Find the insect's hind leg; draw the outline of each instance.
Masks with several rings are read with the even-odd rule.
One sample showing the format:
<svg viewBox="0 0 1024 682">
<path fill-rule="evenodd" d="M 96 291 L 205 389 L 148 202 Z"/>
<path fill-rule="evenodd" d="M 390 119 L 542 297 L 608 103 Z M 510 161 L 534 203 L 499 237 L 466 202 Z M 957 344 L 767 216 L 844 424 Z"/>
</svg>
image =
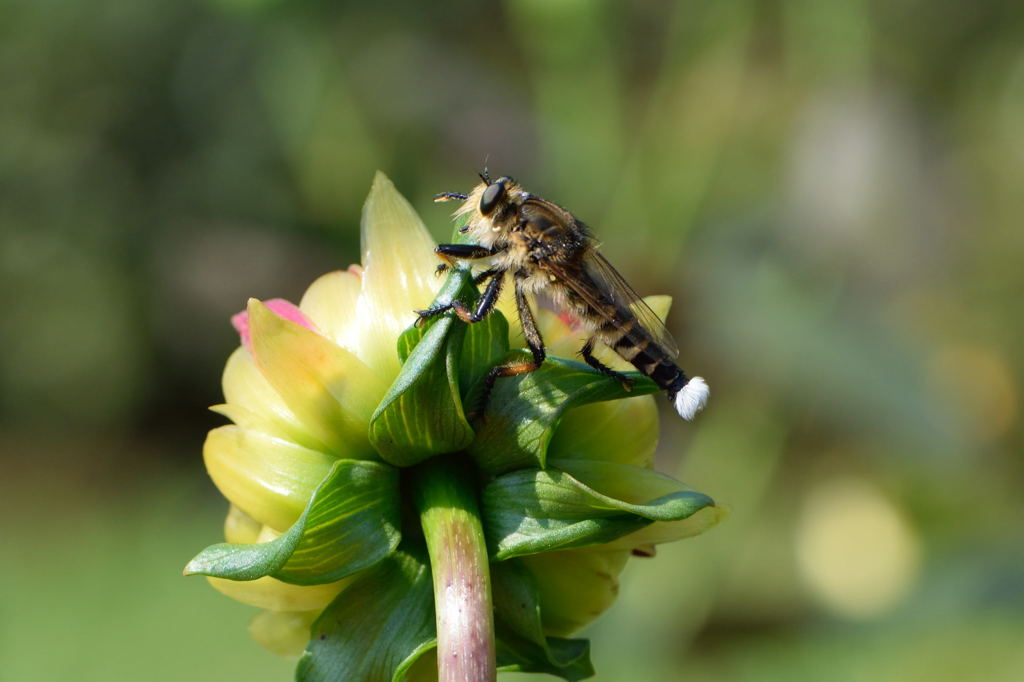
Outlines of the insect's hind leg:
<svg viewBox="0 0 1024 682">
<path fill-rule="evenodd" d="M 498 378 L 519 375 L 534 371 L 540 367 L 546 357 L 546 352 L 542 338 L 537 327 L 521 284 L 521 275 L 517 272 L 515 287 L 515 299 L 525 339 L 532 356 L 532 361 L 516 361 L 497 366 L 491 369 L 484 380 L 483 388 L 472 415 L 474 417 L 484 415 L 494 385 Z"/>
<path fill-rule="evenodd" d="M 601 373 L 617 380 L 627 392 L 632 390 L 634 384 L 633 380 L 622 373 L 605 365 L 592 354 L 594 346 L 594 338 L 590 337 L 579 352 L 587 364 Z"/>
</svg>

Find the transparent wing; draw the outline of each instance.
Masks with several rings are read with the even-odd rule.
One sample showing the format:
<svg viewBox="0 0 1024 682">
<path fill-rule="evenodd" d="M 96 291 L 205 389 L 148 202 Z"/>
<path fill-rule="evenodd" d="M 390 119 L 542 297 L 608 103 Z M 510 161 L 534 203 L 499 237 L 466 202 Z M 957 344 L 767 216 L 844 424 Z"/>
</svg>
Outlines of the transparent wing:
<svg viewBox="0 0 1024 682">
<path fill-rule="evenodd" d="M 616 319 L 609 313 L 607 301 L 618 307 L 630 310 L 640 324 L 651 336 L 661 349 L 673 359 L 678 357 L 678 346 L 660 319 L 605 258 L 595 249 L 590 249 L 583 261 L 583 278 L 569 273 L 555 273 L 562 281 L 576 292 L 595 311 L 616 324 L 625 321 Z"/>
</svg>

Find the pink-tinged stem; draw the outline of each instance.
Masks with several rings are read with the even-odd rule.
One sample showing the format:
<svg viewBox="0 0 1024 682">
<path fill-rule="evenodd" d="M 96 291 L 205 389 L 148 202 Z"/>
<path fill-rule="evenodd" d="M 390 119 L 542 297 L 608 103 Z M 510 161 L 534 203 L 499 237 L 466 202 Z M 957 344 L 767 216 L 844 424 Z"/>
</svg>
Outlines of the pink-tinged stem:
<svg viewBox="0 0 1024 682">
<path fill-rule="evenodd" d="M 472 479 L 467 473 L 467 463 L 450 456 L 439 456 L 417 467 L 415 498 L 428 548 L 433 578 L 436 615 L 439 682 L 495 682 L 496 673 L 493 613 L 487 552 Z"/>
</svg>

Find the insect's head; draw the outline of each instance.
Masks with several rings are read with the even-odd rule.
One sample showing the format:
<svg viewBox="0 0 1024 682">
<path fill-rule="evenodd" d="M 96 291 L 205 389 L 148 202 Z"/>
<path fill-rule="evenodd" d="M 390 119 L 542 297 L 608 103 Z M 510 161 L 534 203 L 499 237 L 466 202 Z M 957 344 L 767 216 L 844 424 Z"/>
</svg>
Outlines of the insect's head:
<svg viewBox="0 0 1024 682">
<path fill-rule="evenodd" d="M 507 185 L 515 181 L 509 176 L 504 176 L 493 182 L 488 181 L 488 185 L 482 194 L 479 206 L 480 215 L 486 216 L 490 215 L 501 202 L 506 198 L 507 190 Z"/>
</svg>

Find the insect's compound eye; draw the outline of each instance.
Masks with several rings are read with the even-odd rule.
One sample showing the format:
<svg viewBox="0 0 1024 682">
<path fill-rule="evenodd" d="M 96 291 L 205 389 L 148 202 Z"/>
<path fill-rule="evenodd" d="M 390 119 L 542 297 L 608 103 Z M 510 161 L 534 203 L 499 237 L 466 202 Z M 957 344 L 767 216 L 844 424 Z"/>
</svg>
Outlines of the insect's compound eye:
<svg viewBox="0 0 1024 682">
<path fill-rule="evenodd" d="M 491 184 L 485 189 L 481 198 L 479 210 L 481 214 L 486 215 L 490 214 L 505 194 L 505 185 L 503 181 L 499 181 Z"/>
</svg>

